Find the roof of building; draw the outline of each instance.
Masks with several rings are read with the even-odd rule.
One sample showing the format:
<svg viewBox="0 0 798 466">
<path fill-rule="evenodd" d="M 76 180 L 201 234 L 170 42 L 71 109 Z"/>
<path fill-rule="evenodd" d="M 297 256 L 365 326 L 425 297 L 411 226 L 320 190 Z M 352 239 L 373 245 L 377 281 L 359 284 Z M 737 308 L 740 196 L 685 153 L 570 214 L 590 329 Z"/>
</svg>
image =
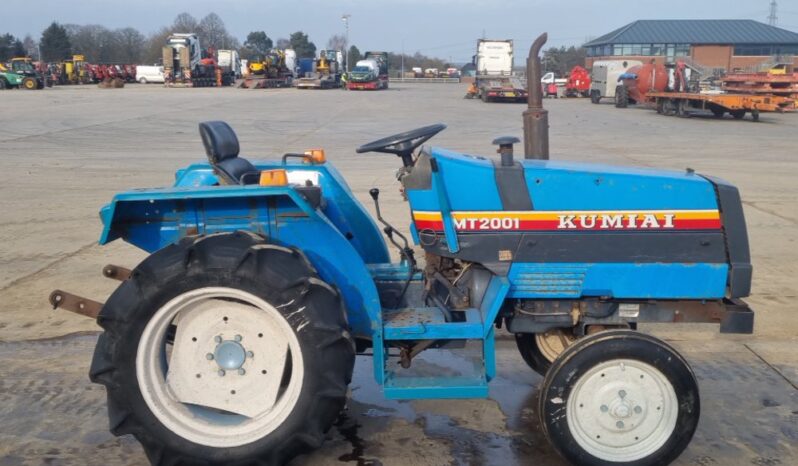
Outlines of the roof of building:
<svg viewBox="0 0 798 466">
<path fill-rule="evenodd" d="M 664 43 L 683 44 L 798 44 L 798 33 L 787 30 L 752 20 L 638 20 L 588 42 L 585 46 L 616 44 Z"/>
</svg>

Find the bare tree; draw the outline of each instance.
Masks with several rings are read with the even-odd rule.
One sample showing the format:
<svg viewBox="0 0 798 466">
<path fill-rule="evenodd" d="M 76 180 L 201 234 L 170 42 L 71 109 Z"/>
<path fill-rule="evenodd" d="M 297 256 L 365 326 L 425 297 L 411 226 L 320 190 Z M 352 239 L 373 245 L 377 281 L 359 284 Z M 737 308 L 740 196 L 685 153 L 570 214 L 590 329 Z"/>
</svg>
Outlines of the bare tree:
<svg viewBox="0 0 798 466">
<path fill-rule="evenodd" d="M 178 15 L 175 19 L 172 26 L 172 33 L 194 33 L 198 32 L 199 24 L 197 20 L 190 13 L 184 12 Z"/>
<path fill-rule="evenodd" d="M 38 45 L 36 41 L 28 34 L 24 38 L 22 42 L 27 56 L 34 57 L 41 59 L 38 55 Z"/>
<path fill-rule="evenodd" d="M 336 34 L 336 35 L 331 36 L 327 43 L 327 50 L 336 50 L 345 51 L 348 46 L 347 41 L 345 36 Z"/>
<path fill-rule="evenodd" d="M 115 31 L 119 48 L 118 53 L 118 59 L 125 63 L 140 63 L 144 52 L 146 40 L 144 36 L 136 29 L 129 27 Z"/>
</svg>

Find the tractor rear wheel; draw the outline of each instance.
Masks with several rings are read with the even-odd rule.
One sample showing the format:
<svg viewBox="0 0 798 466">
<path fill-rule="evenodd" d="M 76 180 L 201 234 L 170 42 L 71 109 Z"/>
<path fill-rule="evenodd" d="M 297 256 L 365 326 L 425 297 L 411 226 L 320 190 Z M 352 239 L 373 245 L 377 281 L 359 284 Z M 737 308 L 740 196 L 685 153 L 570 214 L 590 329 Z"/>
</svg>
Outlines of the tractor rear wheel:
<svg viewBox="0 0 798 466">
<path fill-rule="evenodd" d="M 568 329 L 555 328 L 542 333 L 531 334 L 529 333 L 521 333 L 515 334 L 518 349 L 522 357 L 529 367 L 541 375 L 545 375 L 552 363 L 562 351 L 576 341 L 576 336 Z"/>
<path fill-rule="evenodd" d="M 627 89 L 624 85 L 620 85 L 616 87 L 615 100 L 615 104 L 616 108 L 627 108 L 629 103 L 629 99 Z"/>
<path fill-rule="evenodd" d="M 738 120 L 743 119 L 746 113 L 747 112 L 743 109 L 739 110 L 735 110 L 730 112 L 733 118 Z"/>
<path fill-rule="evenodd" d="M 698 386 L 693 372 L 683 357 L 667 344 L 651 336 L 628 330 L 612 330 L 598 333 L 579 340 L 564 351 L 552 365 L 543 381 L 539 403 L 539 412 L 544 433 L 558 452 L 572 464 L 589 465 L 665 465 L 677 458 L 690 442 L 698 423 L 700 408 Z"/>
<path fill-rule="evenodd" d="M 295 456 L 317 447 L 344 405 L 354 363 L 354 347 L 338 292 L 321 280 L 302 252 L 268 243 L 261 237 L 245 232 L 186 238 L 147 257 L 109 298 L 97 319 L 105 331 L 99 338 L 91 366 L 90 379 L 106 387 L 111 430 L 115 435 L 134 434 L 154 464 L 284 464 Z"/>
</svg>

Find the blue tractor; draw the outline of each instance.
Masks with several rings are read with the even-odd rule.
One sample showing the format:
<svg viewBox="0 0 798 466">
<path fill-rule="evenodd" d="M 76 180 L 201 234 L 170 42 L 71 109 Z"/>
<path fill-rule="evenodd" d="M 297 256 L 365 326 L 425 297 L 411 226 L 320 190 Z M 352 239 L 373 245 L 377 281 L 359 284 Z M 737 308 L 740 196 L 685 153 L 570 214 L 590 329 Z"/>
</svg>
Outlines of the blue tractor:
<svg viewBox="0 0 798 466">
<path fill-rule="evenodd" d="M 101 210 L 102 244 L 121 239 L 150 253 L 133 271 L 110 265 L 103 272 L 122 283 L 103 305 L 59 290 L 50 295 L 53 305 L 94 317 L 102 328 L 90 369 L 91 380 L 106 387 L 110 428 L 115 435 L 134 434 L 154 464 L 282 464 L 318 446 L 345 404 L 357 353 L 373 355 L 373 377 L 388 399 L 487 397 L 496 372 L 494 345 L 497 329 L 513 334 L 526 363 L 544 376 L 538 409 L 545 434 L 562 457 L 575 464 L 668 464 L 685 449 L 695 430 L 701 410 L 697 382 L 686 360 L 667 344 L 635 329 L 642 322 L 716 322 L 722 332 L 751 333 L 754 314 L 739 298 L 749 295 L 751 271 L 745 224 L 738 190 L 722 180 L 697 174 L 546 160 L 546 114 L 540 103 L 540 89 L 533 85 L 525 122 L 525 160 L 514 160 L 514 138 L 498 138 L 499 157 L 464 154 L 421 145 L 446 127 L 438 123 L 362 145 L 356 151 L 395 154 L 402 163 L 399 178 L 413 221 L 407 237 L 381 217 L 378 189 L 371 189 L 377 215 L 374 221 L 321 150 L 285 154 L 281 159 L 251 162 L 242 157 L 234 130 L 223 121 L 199 124 L 208 160 L 177 170 L 173 187 L 120 192 Z M 424 357 L 461 352 L 466 363 L 432 371 Z M 530 83 L 539 83 L 538 53 L 544 36 L 530 50 Z M 391 262 L 388 243 L 397 249 L 400 262 Z"/>
</svg>

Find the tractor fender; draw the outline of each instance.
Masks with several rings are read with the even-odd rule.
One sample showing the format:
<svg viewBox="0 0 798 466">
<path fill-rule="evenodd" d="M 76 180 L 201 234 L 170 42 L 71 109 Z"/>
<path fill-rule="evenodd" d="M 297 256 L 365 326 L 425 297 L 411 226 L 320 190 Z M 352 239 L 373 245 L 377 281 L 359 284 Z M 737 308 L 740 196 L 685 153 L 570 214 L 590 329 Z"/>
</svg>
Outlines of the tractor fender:
<svg viewBox="0 0 798 466">
<path fill-rule="evenodd" d="M 263 236 L 271 243 L 300 249 L 314 265 L 323 279 L 337 287 L 345 304 L 350 327 L 355 336 L 369 339 L 381 337 L 381 309 L 377 288 L 362 256 L 347 237 L 318 209 L 312 207 L 298 191 L 289 186 L 264 188 L 259 186 L 195 186 L 131 191 L 117 194 L 110 204 L 103 207 L 100 213 L 104 226 L 99 242 L 103 244 L 121 239 L 150 253 L 154 252 L 187 236 L 205 235 L 243 230 Z"/>
</svg>

